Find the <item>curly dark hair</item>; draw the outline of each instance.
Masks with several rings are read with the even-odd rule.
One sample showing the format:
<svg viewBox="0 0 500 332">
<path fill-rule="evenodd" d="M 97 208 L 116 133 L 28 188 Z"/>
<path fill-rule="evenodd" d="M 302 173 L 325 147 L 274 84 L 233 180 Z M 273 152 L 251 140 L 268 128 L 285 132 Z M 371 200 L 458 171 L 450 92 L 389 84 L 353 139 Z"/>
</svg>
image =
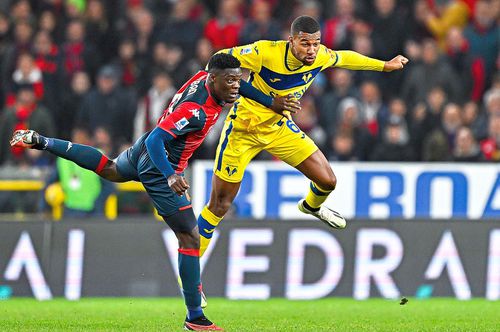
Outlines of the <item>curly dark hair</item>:
<svg viewBox="0 0 500 332">
<path fill-rule="evenodd" d="M 241 65 L 240 61 L 232 55 L 224 53 L 220 53 L 212 56 L 209 62 L 207 67 L 209 72 L 212 72 L 216 70 L 221 70 L 231 68 L 239 68 Z"/>
</svg>

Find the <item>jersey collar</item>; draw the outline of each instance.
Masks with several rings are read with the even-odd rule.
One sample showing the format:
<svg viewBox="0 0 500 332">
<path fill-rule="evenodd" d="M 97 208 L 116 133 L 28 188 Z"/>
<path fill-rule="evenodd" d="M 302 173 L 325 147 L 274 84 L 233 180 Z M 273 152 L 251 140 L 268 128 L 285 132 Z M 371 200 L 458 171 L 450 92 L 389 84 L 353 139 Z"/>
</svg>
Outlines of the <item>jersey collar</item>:
<svg viewBox="0 0 500 332">
<path fill-rule="evenodd" d="M 291 52 L 290 48 L 290 44 L 288 41 L 286 44 L 285 56 L 284 63 L 286 68 L 290 71 L 296 71 L 302 68 L 304 65 L 302 62 L 295 58 Z"/>
</svg>

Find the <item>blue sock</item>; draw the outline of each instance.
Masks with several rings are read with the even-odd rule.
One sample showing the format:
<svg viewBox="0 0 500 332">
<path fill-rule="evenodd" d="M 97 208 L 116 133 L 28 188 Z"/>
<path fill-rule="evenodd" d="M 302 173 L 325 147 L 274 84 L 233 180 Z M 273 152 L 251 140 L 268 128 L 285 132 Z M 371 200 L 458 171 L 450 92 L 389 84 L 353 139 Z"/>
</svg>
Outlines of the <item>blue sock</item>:
<svg viewBox="0 0 500 332">
<path fill-rule="evenodd" d="M 40 136 L 40 140 L 43 141 L 46 150 L 60 157 L 74 162 L 84 168 L 96 172 L 98 175 L 109 159 L 97 149 L 90 146 L 73 143 L 68 141 Z"/>
<path fill-rule="evenodd" d="M 199 257 L 199 249 L 184 249 L 180 248 L 178 258 L 179 274 L 182 281 L 182 285 L 185 302 L 188 310 L 187 318 L 190 320 L 197 318 L 203 315 L 203 312 L 201 308 L 201 283 Z"/>
</svg>

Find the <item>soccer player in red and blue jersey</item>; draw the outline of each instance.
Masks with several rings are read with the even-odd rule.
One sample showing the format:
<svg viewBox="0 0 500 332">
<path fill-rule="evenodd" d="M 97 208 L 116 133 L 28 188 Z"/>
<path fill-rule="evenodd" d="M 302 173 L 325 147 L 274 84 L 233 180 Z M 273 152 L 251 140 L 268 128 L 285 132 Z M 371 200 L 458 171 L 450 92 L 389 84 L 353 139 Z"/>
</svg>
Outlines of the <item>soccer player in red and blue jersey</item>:
<svg viewBox="0 0 500 332">
<path fill-rule="evenodd" d="M 132 147 L 124 151 L 115 159 L 111 160 L 95 148 L 53 138 L 47 138 L 32 130 L 18 130 L 14 134 L 10 144 L 14 146 L 48 151 L 58 156 L 72 161 L 84 168 L 94 171 L 102 177 L 113 182 L 139 181 L 143 184 L 159 214 L 175 233 L 179 241 L 178 265 L 187 312 L 184 327 L 189 330 L 222 330 L 204 316 L 201 306 L 201 283 L 199 259 L 199 235 L 196 218 L 193 212 L 189 198 L 186 192 L 189 186 L 183 175 L 189 159 L 202 142 L 218 118 L 224 104 L 234 102 L 243 91 L 240 87 L 242 73 L 239 60 L 229 54 L 217 54 L 211 58 L 206 71 L 200 71 L 181 87 L 157 124 L 156 128 L 140 137 Z M 297 111 L 297 103 L 288 97 L 275 97 L 272 104 L 278 113 L 284 110 Z M 257 99 L 266 97 L 256 95 L 254 90 L 251 95 Z M 262 103 L 270 103 L 264 99 Z"/>
</svg>

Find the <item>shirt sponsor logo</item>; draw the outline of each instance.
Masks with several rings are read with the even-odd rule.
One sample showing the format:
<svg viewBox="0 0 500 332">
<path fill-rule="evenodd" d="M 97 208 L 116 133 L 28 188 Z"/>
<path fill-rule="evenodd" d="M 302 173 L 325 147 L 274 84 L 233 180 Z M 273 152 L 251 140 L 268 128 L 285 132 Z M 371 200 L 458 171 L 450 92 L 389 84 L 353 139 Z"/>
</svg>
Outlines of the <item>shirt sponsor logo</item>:
<svg viewBox="0 0 500 332">
<path fill-rule="evenodd" d="M 182 118 L 173 125 L 175 126 L 177 130 L 180 130 L 185 127 L 189 124 L 189 121 L 184 117 Z"/>
</svg>

